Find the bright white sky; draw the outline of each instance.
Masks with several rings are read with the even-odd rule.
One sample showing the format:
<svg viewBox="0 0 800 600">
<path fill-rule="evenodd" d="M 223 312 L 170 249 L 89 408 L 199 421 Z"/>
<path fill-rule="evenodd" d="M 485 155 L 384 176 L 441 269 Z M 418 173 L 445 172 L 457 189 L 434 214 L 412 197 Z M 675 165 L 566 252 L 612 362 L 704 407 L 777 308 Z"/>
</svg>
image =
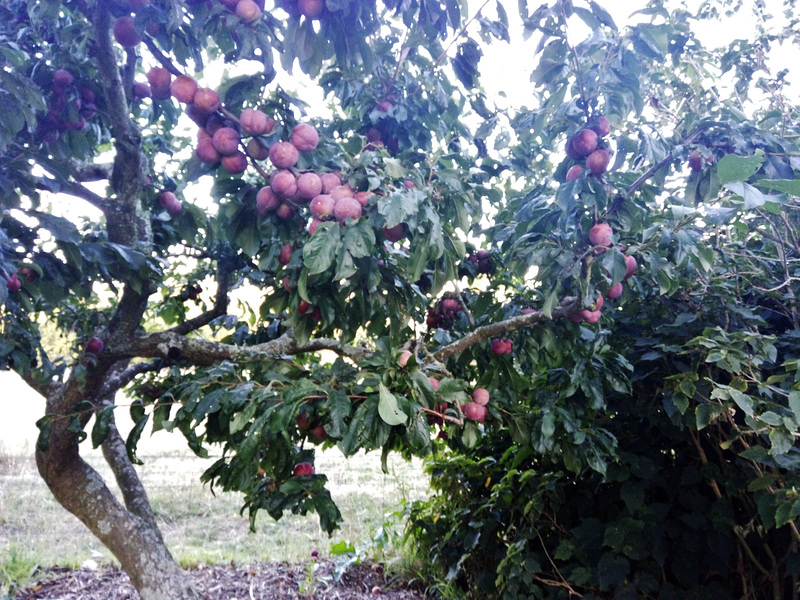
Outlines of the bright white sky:
<svg viewBox="0 0 800 600">
<path fill-rule="evenodd" d="M 503 90 L 509 98 L 504 106 L 517 107 L 530 104 L 532 86 L 529 81 L 530 74 L 536 66 L 537 57 L 533 55 L 536 41 L 522 42 L 522 26 L 516 1 L 501 0 L 510 21 L 511 45 L 498 43 L 490 47 L 483 47 L 484 57 L 480 66 L 481 81 L 489 94 Z M 723 21 L 705 21 L 694 27 L 696 36 L 708 48 L 724 46 L 735 40 L 753 38 L 757 21 L 753 14 L 754 0 L 743 0 L 741 9 L 733 16 L 725 17 Z M 649 22 L 650 16 L 632 15 L 648 3 L 643 0 L 597 0 L 611 14 L 620 30 L 627 24 L 639 22 Z M 768 55 L 768 63 L 773 75 L 782 69 L 790 69 L 789 83 L 794 83 L 790 92 L 794 98 L 800 96 L 800 81 L 792 78 L 793 66 L 800 64 L 800 47 L 786 45 Z M 770 30 L 781 30 L 784 19 L 782 5 L 784 0 L 759 0 L 766 5 L 765 13 L 774 16 Z M 590 32 L 576 16 L 569 20 L 572 28 L 571 40 L 579 43 Z M 690 6 L 690 13 L 701 3 L 694 0 L 666 0 L 668 5 Z M 487 4 L 487 17 L 494 14 L 494 1 Z M 481 2 L 470 0 L 471 10 L 477 10 Z M 534 8 L 539 3 L 529 0 L 529 7 Z M 576 4 L 585 4 L 580 0 L 576 0 Z"/>
</svg>

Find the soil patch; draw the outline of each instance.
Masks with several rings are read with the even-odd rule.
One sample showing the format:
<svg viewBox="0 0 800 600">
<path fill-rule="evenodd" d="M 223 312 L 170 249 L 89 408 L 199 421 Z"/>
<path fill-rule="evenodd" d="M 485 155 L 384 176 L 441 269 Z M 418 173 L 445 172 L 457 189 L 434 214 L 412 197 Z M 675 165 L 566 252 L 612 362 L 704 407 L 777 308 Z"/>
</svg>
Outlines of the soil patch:
<svg viewBox="0 0 800 600">
<path fill-rule="evenodd" d="M 292 565 L 284 563 L 259 563 L 247 565 L 221 565 L 193 568 L 186 571 L 193 584 L 207 600 L 359 600 L 384 598 L 388 600 L 428 600 L 429 596 L 411 584 L 386 575 L 380 565 L 353 565 L 336 581 L 334 575 L 335 565 L 332 561 L 320 560 L 315 569 L 310 565 Z M 15 595 L 16 600 L 139 600 L 125 572 L 113 567 L 94 569 L 83 568 L 74 570 L 55 567 L 42 570 L 36 573 L 33 584 Z"/>
</svg>

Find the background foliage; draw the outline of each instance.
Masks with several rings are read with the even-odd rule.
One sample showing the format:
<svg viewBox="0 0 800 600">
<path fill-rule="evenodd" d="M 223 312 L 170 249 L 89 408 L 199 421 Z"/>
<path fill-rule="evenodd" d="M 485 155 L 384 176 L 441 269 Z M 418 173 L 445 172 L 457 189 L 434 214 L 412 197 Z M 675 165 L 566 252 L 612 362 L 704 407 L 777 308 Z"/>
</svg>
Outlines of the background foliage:
<svg viewBox="0 0 800 600">
<path fill-rule="evenodd" d="M 0 274 L 21 281 L 21 290 L 0 286 L 3 317 L 2 360 L 42 390 L 57 381 L 83 381 L 115 361 L 138 359 L 125 382 L 137 426 L 127 441 L 131 461 L 143 428 L 178 429 L 198 455 L 219 444 L 224 454 L 203 475 L 213 487 L 244 492 L 249 515 L 317 512 L 327 532 L 341 520 L 320 473 L 295 475 L 296 464 L 314 461 L 315 447 L 336 447 L 347 457 L 362 449 L 428 457 L 434 496 L 409 513 L 408 539 L 430 554 L 449 590 L 497 598 L 538 597 L 788 598 L 797 596 L 798 436 L 800 405 L 798 374 L 798 108 L 782 91 L 788 74 L 766 72 L 764 58 L 771 47 L 796 42 L 791 14 L 784 30 L 718 49 L 705 48 L 691 26 L 727 8 L 710 2 L 694 12 L 653 1 L 624 29 L 595 1 L 519 6 L 529 52 L 536 57 L 531 108 L 500 109 L 480 88 L 481 47 L 509 40 L 507 6 L 416 3 L 327 2 L 320 21 L 293 13 L 290 3 L 247 24 L 221 3 L 153 1 L 135 14 L 136 29 L 145 39 L 140 53 L 117 50 L 128 91 L 155 60 L 201 79 L 222 60 L 221 116 L 231 122 L 245 108 L 260 107 L 277 122 L 264 144 L 286 140 L 298 122 L 313 122 L 322 139 L 314 151 L 302 152 L 295 171 L 336 172 L 356 191 L 373 193 L 360 218 L 321 223 L 309 233 L 307 207 L 296 201 L 289 218 L 258 211 L 256 197 L 273 169 L 254 159 L 242 176 L 196 159 L 182 107 L 171 99 L 124 98 L 148 159 L 139 182 L 120 182 L 107 172 L 110 199 L 132 184 L 151 233 L 128 244 L 96 218 L 78 218 L 42 192 L 61 192 L 108 212 L 108 199 L 79 176 L 120 147 L 120 120 L 94 60 L 88 3 L 13 1 L 0 8 L 3 58 L 0 85 L 9 116 L 0 125 L 1 173 Z M 135 337 L 111 341 L 99 357 L 86 356 L 85 343 L 119 318 L 121 289 L 155 290 Z M 72 408 L 72 431 L 96 446 L 106 440 L 115 407 L 88 399 Z M 308 117 L 306 104 L 273 81 L 280 68 L 299 69 L 316 80 L 326 95 L 328 115 Z M 605 117 L 610 125 L 597 146 L 611 158 L 608 168 L 591 173 L 571 143 Z M 68 355 L 54 358 L 40 343 L 37 316 L 45 315 L 76 337 Z M 491 390 L 486 421 L 464 418 L 470 393 L 479 386 Z M 180 212 L 164 210 L 157 198 L 165 190 L 184 198 Z M 65 94 L 53 88 L 57 68 L 76 73 Z M 589 240 L 599 222 L 612 227 L 610 245 Z M 511 354 L 493 352 L 491 339 L 513 340 Z M 40 421 L 45 448 L 54 414 Z M 340 354 L 334 362 L 319 359 L 323 348 Z M 228 291 L 239 303 L 228 311 Z M 110 3 L 114 18 L 127 12 Z"/>
</svg>

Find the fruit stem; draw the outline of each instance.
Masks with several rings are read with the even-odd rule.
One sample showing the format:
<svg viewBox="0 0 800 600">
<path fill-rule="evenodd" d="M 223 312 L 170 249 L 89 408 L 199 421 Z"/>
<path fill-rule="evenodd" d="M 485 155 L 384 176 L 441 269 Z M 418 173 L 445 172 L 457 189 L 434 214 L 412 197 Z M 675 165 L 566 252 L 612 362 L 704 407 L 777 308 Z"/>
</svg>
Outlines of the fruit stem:
<svg viewBox="0 0 800 600">
<path fill-rule="evenodd" d="M 454 292 L 466 315 L 469 322 L 471 326 L 475 326 L 475 321 L 474 317 L 469 309 L 466 304 L 457 285 L 454 285 Z"/>
</svg>

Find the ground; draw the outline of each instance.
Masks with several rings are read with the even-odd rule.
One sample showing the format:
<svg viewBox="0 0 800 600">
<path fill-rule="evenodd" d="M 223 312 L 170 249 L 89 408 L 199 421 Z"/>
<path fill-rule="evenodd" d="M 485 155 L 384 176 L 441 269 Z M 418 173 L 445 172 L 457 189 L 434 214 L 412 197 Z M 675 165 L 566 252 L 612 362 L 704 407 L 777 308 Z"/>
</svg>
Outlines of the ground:
<svg viewBox="0 0 800 600">
<path fill-rule="evenodd" d="M 212 458 L 201 459 L 188 452 L 182 436 L 160 432 L 152 437 L 147 431 L 141 440 L 139 456 L 145 464 L 136 467 L 146 487 L 160 528 L 175 559 L 182 565 L 212 565 L 187 570 L 207 600 L 282 600 L 292 598 L 336 599 L 385 598 L 393 600 L 424 599 L 425 595 L 369 566 L 352 566 L 337 583 L 334 573 L 339 555 L 332 553 L 332 545 L 352 547 L 376 560 L 390 560 L 398 554 L 391 541 L 400 533 L 399 502 L 424 498 L 428 492 L 427 479 L 418 460 L 410 464 L 397 457 L 389 459 L 390 475 L 381 473 L 379 453 L 361 454 L 346 461 L 336 449 L 319 452 L 317 468 L 328 475 L 331 492 L 346 520 L 330 539 L 319 527 L 317 517 L 286 514 L 279 522 L 259 514 L 256 533 L 250 532 L 247 514 L 240 516 L 241 495 L 225 493 L 212 494 L 208 486 L 200 483 L 199 476 L 218 456 L 212 447 Z M 137 597 L 125 574 L 112 567 L 96 568 L 98 564 L 110 564 L 114 559 L 79 521 L 57 504 L 37 472 L 32 453 L 38 431 L 34 423 L 44 412 L 44 401 L 23 384 L 15 374 L 0 372 L 0 409 L 10 418 L 0 420 L 0 600 L 11 590 L 14 599 L 107 600 L 133 599 Z M 87 442 L 82 454 L 114 487 L 113 478 L 99 450 L 92 450 Z M 125 409 L 119 409 L 119 427 L 125 434 L 132 425 Z M 370 542 L 380 532 L 384 532 L 380 548 Z M 320 557 L 313 563 L 308 563 L 312 552 Z M 381 589 L 380 595 L 371 593 L 375 585 Z"/>
<path fill-rule="evenodd" d="M 386 575 L 380 565 L 359 565 L 349 567 L 337 582 L 334 576 L 335 562 L 321 561 L 302 565 L 290 565 L 286 563 L 261 563 L 249 565 L 219 565 L 187 570 L 192 581 L 207 600 L 340 600 L 354 600 L 382 598 L 389 600 L 422 600 L 429 597 L 412 582 L 404 582 Z M 125 573 L 115 568 L 82 568 L 75 570 L 52 568 L 37 573 L 32 584 L 17 593 L 16 600 L 135 600 L 137 596 Z"/>
</svg>

